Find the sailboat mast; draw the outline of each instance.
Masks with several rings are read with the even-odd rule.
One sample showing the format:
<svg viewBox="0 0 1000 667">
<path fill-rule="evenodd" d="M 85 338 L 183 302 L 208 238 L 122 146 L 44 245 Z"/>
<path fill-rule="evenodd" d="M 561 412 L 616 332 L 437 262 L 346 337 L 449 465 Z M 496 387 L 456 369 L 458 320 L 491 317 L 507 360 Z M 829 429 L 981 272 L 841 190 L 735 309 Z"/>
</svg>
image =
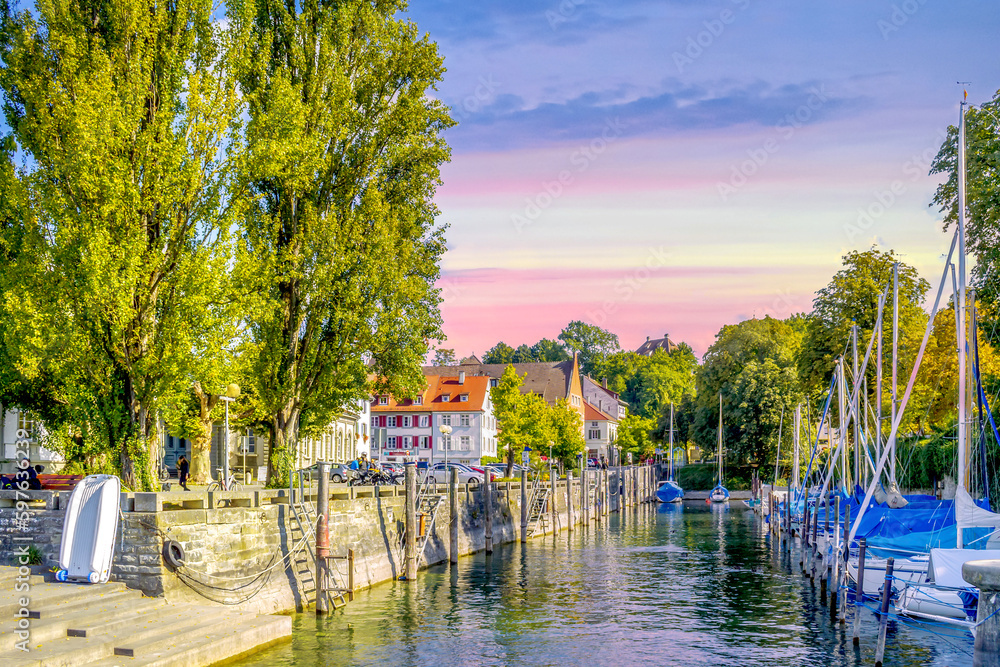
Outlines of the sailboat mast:
<svg viewBox="0 0 1000 667">
<path fill-rule="evenodd" d="M 720 391 L 719 396 L 719 415 L 718 438 L 718 449 L 717 453 L 718 463 L 718 485 L 722 485 L 723 470 L 722 455 L 722 397 Z"/>
<path fill-rule="evenodd" d="M 877 460 L 881 458 L 882 446 L 882 400 L 883 396 L 882 392 L 883 376 L 883 335 L 884 311 L 878 319 L 877 328 L 877 350 L 876 373 L 876 414 L 875 443 L 876 447 L 875 458 Z"/>
<path fill-rule="evenodd" d="M 674 408 L 673 403 L 671 403 L 670 416 L 669 454 L 670 458 L 669 478 L 672 482 L 674 478 Z"/>
<path fill-rule="evenodd" d="M 794 417 L 793 457 L 792 478 L 792 489 L 799 489 L 799 471 L 800 449 L 801 413 L 801 404 L 797 404 Z"/>
<path fill-rule="evenodd" d="M 854 443 L 855 479 L 857 484 L 862 484 L 861 451 L 860 426 L 858 398 L 859 393 L 857 389 L 861 385 L 858 374 L 858 356 L 857 333 L 858 328 L 855 322 L 852 326 L 853 370 L 853 384 L 855 388 L 854 395 L 852 401 L 854 432 Z"/>
<path fill-rule="evenodd" d="M 892 368 L 892 388 L 891 421 L 894 423 L 898 404 L 897 395 L 898 340 L 899 316 L 898 261 L 893 266 L 893 323 Z M 896 481 L 896 439 L 894 435 L 887 445 L 890 449 L 890 479 L 894 484 Z"/>
<path fill-rule="evenodd" d="M 838 433 L 839 444 L 841 452 L 841 466 L 843 481 L 845 488 L 853 490 L 850 484 L 850 473 L 848 453 L 848 449 L 846 443 L 846 407 L 844 367 L 844 358 L 840 357 L 837 363 L 838 399 L 839 426 Z"/>
<path fill-rule="evenodd" d="M 956 331 L 958 346 L 958 486 L 967 490 L 966 429 L 967 410 L 966 401 L 965 291 L 966 281 L 965 246 L 966 185 L 966 136 L 965 119 L 966 101 L 963 97 L 960 107 L 960 121 L 959 125 L 957 174 L 958 180 L 958 243 L 957 310 Z M 956 523 L 957 535 L 957 548 L 963 548 L 962 526 Z"/>
</svg>

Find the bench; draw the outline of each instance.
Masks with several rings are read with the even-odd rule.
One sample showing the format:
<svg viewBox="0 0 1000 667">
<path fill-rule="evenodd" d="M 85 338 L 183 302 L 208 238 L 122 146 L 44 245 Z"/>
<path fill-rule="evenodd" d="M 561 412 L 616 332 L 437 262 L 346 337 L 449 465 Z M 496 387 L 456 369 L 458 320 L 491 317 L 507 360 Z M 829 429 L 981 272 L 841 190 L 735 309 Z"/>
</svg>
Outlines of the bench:
<svg viewBox="0 0 1000 667">
<path fill-rule="evenodd" d="M 75 474 L 77 475 L 43 474 L 38 474 L 38 479 L 41 484 L 43 490 L 62 490 L 71 491 L 84 477 L 84 475 Z"/>
</svg>

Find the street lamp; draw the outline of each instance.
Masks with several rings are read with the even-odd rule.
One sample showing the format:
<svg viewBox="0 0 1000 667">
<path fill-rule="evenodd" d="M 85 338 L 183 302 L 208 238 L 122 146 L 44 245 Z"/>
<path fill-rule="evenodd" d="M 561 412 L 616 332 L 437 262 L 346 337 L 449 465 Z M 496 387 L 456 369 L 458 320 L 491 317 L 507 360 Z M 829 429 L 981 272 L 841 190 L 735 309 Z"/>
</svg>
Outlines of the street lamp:
<svg viewBox="0 0 1000 667">
<path fill-rule="evenodd" d="M 443 423 L 439 428 L 439 429 L 443 437 L 442 444 L 444 448 L 445 458 L 445 467 L 447 471 L 448 464 L 448 450 L 450 447 L 449 437 L 452 432 L 452 427 Z"/>
<path fill-rule="evenodd" d="M 240 394 L 240 388 L 236 383 L 231 383 L 226 388 L 225 394 L 218 397 L 225 402 L 225 425 L 224 436 L 223 459 L 223 478 L 220 482 L 224 488 L 228 489 L 229 470 L 229 419 L 228 412 L 229 404 L 237 398 Z"/>
<path fill-rule="evenodd" d="M 553 466 L 552 455 L 552 450 L 554 443 L 552 440 L 548 441 L 549 451 L 548 464 L 549 462 L 550 470 Z"/>
</svg>

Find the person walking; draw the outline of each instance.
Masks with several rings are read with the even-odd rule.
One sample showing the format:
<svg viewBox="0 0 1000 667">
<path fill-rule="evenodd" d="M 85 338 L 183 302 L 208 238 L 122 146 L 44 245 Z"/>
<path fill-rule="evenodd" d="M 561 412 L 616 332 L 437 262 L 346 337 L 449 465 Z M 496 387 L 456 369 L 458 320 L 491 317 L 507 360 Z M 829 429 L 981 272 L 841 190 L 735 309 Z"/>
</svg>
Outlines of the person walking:
<svg viewBox="0 0 1000 667">
<path fill-rule="evenodd" d="M 179 480 L 179 485 L 186 491 L 190 490 L 187 486 L 187 480 L 189 472 L 189 463 L 184 455 L 181 455 L 177 460 L 177 464 Z"/>
</svg>

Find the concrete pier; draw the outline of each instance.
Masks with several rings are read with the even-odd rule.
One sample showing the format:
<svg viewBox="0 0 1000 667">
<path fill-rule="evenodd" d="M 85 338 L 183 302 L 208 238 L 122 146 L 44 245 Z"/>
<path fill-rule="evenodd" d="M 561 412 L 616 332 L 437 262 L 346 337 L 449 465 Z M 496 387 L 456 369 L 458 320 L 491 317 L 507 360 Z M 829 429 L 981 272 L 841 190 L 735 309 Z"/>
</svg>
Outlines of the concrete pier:
<svg viewBox="0 0 1000 667">
<path fill-rule="evenodd" d="M 977 618 L 982 624 L 976 630 L 973 663 L 975 667 L 997 667 L 1000 663 L 1000 610 L 1000 560 L 976 560 L 963 563 L 962 573 L 965 580 L 980 590 Z"/>
</svg>

